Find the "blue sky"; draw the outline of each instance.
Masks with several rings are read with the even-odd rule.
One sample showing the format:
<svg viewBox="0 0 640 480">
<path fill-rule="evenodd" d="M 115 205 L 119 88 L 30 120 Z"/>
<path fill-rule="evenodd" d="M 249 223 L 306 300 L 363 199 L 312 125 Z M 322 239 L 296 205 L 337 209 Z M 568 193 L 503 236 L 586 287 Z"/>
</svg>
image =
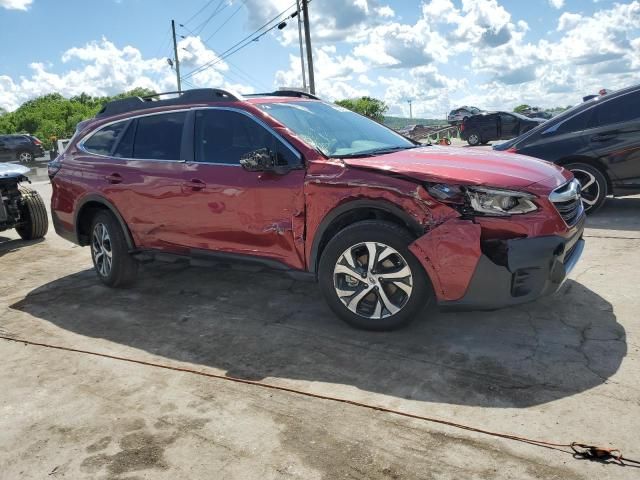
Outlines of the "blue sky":
<svg viewBox="0 0 640 480">
<path fill-rule="evenodd" d="M 472 104 L 485 108 L 511 108 L 522 102 L 548 107 L 577 103 L 581 97 L 602 87 L 617 88 L 640 81 L 640 1 L 617 2 L 601 0 L 311 0 L 310 7 L 318 93 L 329 100 L 367 94 L 384 99 L 394 114 L 407 114 L 409 98 L 416 116 L 440 117 L 457 105 Z M 220 62 L 216 57 L 279 13 L 290 14 L 293 0 L 183 0 L 179 2 L 143 0 L 0 0 L 0 34 L 4 48 L 0 54 L 0 107 L 11 110 L 29 98 L 56 90 L 69 97 L 82 91 L 96 95 L 112 94 L 138 85 L 167 91 L 175 88 L 175 75 L 164 58 L 172 56 L 169 27 L 172 18 L 186 27 L 178 27 L 184 75 L 212 60 L 217 64 L 187 79 L 197 86 L 222 86 L 246 92 L 301 85 L 296 21 L 291 21 L 282 31 L 275 30 Z"/>
</svg>

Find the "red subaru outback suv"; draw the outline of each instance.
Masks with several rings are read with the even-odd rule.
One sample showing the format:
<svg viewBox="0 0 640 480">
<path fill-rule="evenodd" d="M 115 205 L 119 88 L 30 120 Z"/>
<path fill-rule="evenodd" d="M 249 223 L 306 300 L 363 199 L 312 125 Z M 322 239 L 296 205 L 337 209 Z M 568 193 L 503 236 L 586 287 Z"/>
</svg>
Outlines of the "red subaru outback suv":
<svg viewBox="0 0 640 480">
<path fill-rule="evenodd" d="M 180 257 L 199 260 L 251 262 L 318 280 L 329 307 L 346 322 L 360 328 L 379 330 L 398 328 L 413 319 L 432 298 L 444 307 L 495 308 L 529 301 L 557 290 L 582 253 L 584 215 L 577 182 L 567 170 L 533 158 L 486 151 L 419 145 L 371 120 L 307 94 L 288 92 L 241 96 L 217 89 L 198 89 L 164 100 L 131 98 L 110 102 L 96 117 L 80 124 L 66 151 L 49 165 L 53 187 L 52 208 L 55 229 L 61 236 L 80 245 L 89 245 L 98 278 L 109 286 L 122 286 L 133 282 L 140 260 Z"/>
</svg>

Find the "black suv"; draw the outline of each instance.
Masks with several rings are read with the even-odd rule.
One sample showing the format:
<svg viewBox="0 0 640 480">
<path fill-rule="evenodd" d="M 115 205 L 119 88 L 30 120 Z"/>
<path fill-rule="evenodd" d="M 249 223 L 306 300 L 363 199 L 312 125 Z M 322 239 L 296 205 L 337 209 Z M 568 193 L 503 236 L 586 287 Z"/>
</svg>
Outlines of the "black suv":
<svg viewBox="0 0 640 480">
<path fill-rule="evenodd" d="M 471 116 L 462 122 L 460 129 L 462 139 L 467 141 L 470 145 L 475 146 L 481 144 L 485 144 L 492 140 L 511 139 L 520 135 L 532 129 L 545 121 L 544 119 L 530 118 L 524 116 L 517 113 L 501 112 L 487 112 Z"/>
<path fill-rule="evenodd" d="M 10 161 L 17 160 L 21 163 L 26 164 L 32 163 L 36 158 L 44 155 L 44 150 L 41 142 L 37 137 L 26 134 L 15 134 L 11 135 L 0 135 L 0 161 Z"/>
<path fill-rule="evenodd" d="M 544 159 L 563 166 L 571 171 L 581 184 L 582 190 L 581 194 L 585 209 L 588 213 L 592 213 L 603 204 L 608 194 L 619 196 L 640 193 L 640 84 L 614 92 L 593 98 L 566 111 L 526 134 L 513 140 L 493 147 L 497 150 L 502 150 Z"/>
</svg>

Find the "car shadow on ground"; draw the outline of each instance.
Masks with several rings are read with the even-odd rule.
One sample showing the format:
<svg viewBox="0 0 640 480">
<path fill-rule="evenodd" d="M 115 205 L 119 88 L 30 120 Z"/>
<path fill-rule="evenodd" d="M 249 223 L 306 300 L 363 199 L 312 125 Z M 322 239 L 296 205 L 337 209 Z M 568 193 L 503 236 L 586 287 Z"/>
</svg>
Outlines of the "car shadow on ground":
<svg viewBox="0 0 640 480">
<path fill-rule="evenodd" d="M 632 196 L 628 197 L 608 198 L 602 207 L 596 212 L 588 216 L 587 227 L 596 229 L 617 230 L 640 231 L 640 196 Z"/>
<path fill-rule="evenodd" d="M 353 330 L 329 312 L 315 284 L 297 281 L 274 273 L 250 273 L 218 267 L 209 269 L 159 263 L 146 265 L 135 288 L 111 289 L 100 285 L 91 269 L 64 277 L 36 289 L 11 307 L 83 336 L 104 339 L 170 359 L 223 369 L 229 376 L 260 380 L 270 377 L 347 385 L 400 398 L 443 403 L 497 407 L 527 407 L 570 396 L 602 384 L 617 371 L 627 351 L 626 335 L 607 301 L 577 282 L 568 281 L 558 295 L 524 306 L 491 312 L 445 313 L 427 310 L 420 319 L 404 330 L 382 333 Z M 76 348 L 92 349 L 90 343 L 73 341 Z"/>
<path fill-rule="evenodd" d="M 42 242 L 44 240 L 43 238 L 32 240 L 13 239 L 6 237 L 0 236 L 0 257 L 8 253 L 16 251 L 22 248 Z"/>
</svg>

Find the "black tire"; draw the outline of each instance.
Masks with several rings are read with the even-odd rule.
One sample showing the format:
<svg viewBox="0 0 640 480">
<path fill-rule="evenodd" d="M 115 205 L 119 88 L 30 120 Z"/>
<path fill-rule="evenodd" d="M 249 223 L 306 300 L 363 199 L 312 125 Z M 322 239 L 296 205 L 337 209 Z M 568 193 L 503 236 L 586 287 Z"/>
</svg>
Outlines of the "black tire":
<svg viewBox="0 0 640 480">
<path fill-rule="evenodd" d="M 16 228 L 17 232 L 23 240 L 31 240 L 43 238 L 48 231 L 48 220 L 46 206 L 41 196 L 34 190 L 24 187 L 18 187 L 22 197 L 22 209 L 21 213 L 23 220 Z"/>
<path fill-rule="evenodd" d="M 16 153 L 16 157 L 19 162 L 19 163 L 26 164 L 30 164 L 34 162 L 35 158 L 32 152 L 26 151 L 20 151 Z"/>
<path fill-rule="evenodd" d="M 114 215 L 108 211 L 101 211 L 94 216 L 91 224 L 90 239 L 91 256 L 97 276 L 106 285 L 112 287 L 124 287 L 132 284 L 136 279 L 138 267 L 138 262 L 129 254 L 129 250 L 123 229 Z M 103 244 L 96 243 L 97 228 L 105 228 L 108 238 L 98 234 Z M 111 253 L 110 266 L 103 268 L 103 262 L 109 263 L 107 251 Z"/>
<path fill-rule="evenodd" d="M 566 169 L 570 170 L 583 186 L 581 192 L 583 199 L 583 205 L 587 214 L 595 213 L 605 203 L 608 192 L 607 180 L 603 173 L 597 168 L 589 164 L 577 162 L 563 165 Z"/>
<path fill-rule="evenodd" d="M 337 316 L 353 327 L 366 330 L 385 331 L 401 328 L 417 318 L 419 314 L 430 302 L 433 296 L 430 282 L 420 263 L 409 250 L 407 246 L 415 240 L 404 228 L 389 222 L 374 220 L 367 220 L 350 225 L 339 232 L 329 241 L 320 258 L 318 273 L 320 287 L 329 306 Z M 374 265 L 378 267 L 395 259 L 398 263 L 391 268 L 403 270 L 408 265 L 411 277 L 407 276 L 399 282 L 387 281 L 377 276 L 390 273 L 380 271 L 371 273 L 362 263 L 357 263 L 357 267 L 363 267 L 362 272 L 367 274 L 357 277 L 334 272 L 344 258 L 343 254 L 357 252 L 359 248 L 366 248 L 365 242 L 374 243 L 376 250 Z M 358 284 L 354 286 L 353 295 L 341 297 L 350 303 L 361 292 L 368 290 L 368 294 L 359 298 L 354 306 L 355 312 L 349 309 L 337 292 L 340 287 L 338 281 L 342 282 L 346 279 Z M 394 253 L 377 263 L 378 256 L 390 246 Z M 356 311 L 364 302 L 363 309 L 369 309 L 368 315 Z M 400 283 L 412 290 L 408 292 L 395 286 Z M 358 262 L 357 258 L 351 256 L 351 261 Z M 394 303 L 391 298 L 399 299 L 399 303 Z M 382 297 L 377 289 L 384 290 Z M 399 306 L 398 312 L 390 313 Z M 371 290 L 366 282 L 372 283 Z"/>
<path fill-rule="evenodd" d="M 479 145 L 482 141 L 482 140 L 479 133 L 475 131 L 472 131 L 467 134 L 467 141 L 470 146 L 475 146 Z"/>
</svg>

